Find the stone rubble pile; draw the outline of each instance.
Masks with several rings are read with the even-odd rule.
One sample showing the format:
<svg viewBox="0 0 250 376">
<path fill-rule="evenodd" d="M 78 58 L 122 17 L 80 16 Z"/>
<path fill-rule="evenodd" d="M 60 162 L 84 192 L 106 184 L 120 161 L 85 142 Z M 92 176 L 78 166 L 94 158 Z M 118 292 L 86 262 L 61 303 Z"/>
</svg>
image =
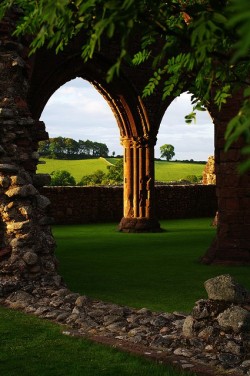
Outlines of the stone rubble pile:
<svg viewBox="0 0 250 376">
<path fill-rule="evenodd" d="M 205 281 L 205 286 L 209 299 L 197 301 L 190 315 L 176 312 L 172 313 L 157 313 L 144 308 L 138 310 L 100 301 L 90 299 L 77 293 L 73 293 L 65 287 L 60 287 L 37 284 L 28 284 L 22 289 L 0 299 L 0 303 L 14 309 L 19 309 L 43 318 L 67 325 L 66 333 L 70 334 L 72 330 L 80 335 L 89 336 L 100 336 L 115 339 L 122 342 L 127 342 L 148 348 L 149 354 L 151 350 L 167 355 L 174 355 L 178 364 L 184 369 L 195 371 L 197 365 L 201 365 L 214 368 L 214 376 L 224 371 L 229 375 L 250 375 L 250 294 L 245 288 L 236 283 L 230 275 L 224 275 Z"/>
</svg>

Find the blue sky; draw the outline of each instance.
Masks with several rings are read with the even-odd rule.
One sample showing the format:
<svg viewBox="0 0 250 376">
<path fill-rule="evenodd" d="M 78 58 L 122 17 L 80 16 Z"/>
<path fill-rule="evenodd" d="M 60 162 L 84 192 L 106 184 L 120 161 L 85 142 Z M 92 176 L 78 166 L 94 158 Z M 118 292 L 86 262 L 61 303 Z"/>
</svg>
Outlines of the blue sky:
<svg viewBox="0 0 250 376">
<path fill-rule="evenodd" d="M 108 146 L 110 153 L 123 154 L 123 149 L 120 143 L 120 136 L 118 126 L 114 116 L 108 104 L 97 90 L 87 81 L 78 78 L 70 81 L 56 91 L 47 103 L 41 117 L 45 124 L 50 137 L 68 137 L 78 140 L 90 140 L 104 143 Z M 214 154 L 214 128 L 209 114 L 205 112 L 198 112 L 196 124 L 187 125 L 184 120 L 185 115 L 191 111 L 190 95 L 184 92 L 181 96 L 174 100 L 164 115 L 157 138 L 158 140 L 155 149 L 155 156 L 160 158 L 160 146 L 164 144 L 172 144 L 175 149 L 175 157 L 172 159 L 184 159 L 207 160 L 209 156 Z"/>
</svg>

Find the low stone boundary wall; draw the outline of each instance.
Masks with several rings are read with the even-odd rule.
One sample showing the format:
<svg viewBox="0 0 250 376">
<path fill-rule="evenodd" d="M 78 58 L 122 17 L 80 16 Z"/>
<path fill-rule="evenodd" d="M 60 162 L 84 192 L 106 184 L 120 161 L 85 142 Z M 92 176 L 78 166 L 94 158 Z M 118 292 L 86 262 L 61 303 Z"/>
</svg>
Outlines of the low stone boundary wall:
<svg viewBox="0 0 250 376">
<path fill-rule="evenodd" d="M 51 200 L 50 214 L 54 219 L 56 224 L 73 224 L 120 221 L 123 215 L 123 187 L 95 187 L 89 186 L 87 187 L 44 187 L 40 189 L 40 193 Z M 185 185 L 181 186 L 164 185 L 156 187 L 156 211 L 158 219 L 173 219 L 214 216 L 217 210 L 216 187 L 213 185 Z"/>
<path fill-rule="evenodd" d="M 213 216 L 214 217 L 217 210 L 216 185 L 188 185 L 170 186 L 166 185 L 164 186 L 156 186 L 156 197 L 157 205 L 156 210 L 158 219 L 165 219 L 205 217 Z"/>
</svg>

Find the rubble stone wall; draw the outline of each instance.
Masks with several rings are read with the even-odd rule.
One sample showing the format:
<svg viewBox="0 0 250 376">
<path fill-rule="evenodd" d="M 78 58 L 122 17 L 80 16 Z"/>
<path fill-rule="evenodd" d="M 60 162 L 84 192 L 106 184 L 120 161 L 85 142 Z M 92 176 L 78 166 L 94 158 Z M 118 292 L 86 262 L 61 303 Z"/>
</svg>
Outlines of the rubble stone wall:
<svg viewBox="0 0 250 376">
<path fill-rule="evenodd" d="M 95 222 L 108 221 L 119 221 L 123 212 L 123 187 L 44 187 L 39 191 L 51 200 L 50 214 L 54 219 L 56 224 L 71 224 Z M 214 216 L 217 209 L 217 201 L 214 185 L 197 185 L 175 186 L 166 185 L 164 186 L 156 186 L 156 203 L 157 217 L 160 219 L 183 218 Z"/>
<path fill-rule="evenodd" d="M 215 163 L 214 156 L 209 156 L 209 157 L 204 170 L 203 172 L 202 179 L 202 183 L 205 185 L 212 184 L 216 184 L 216 178 L 215 167 Z"/>
<path fill-rule="evenodd" d="M 49 227 L 51 220 L 47 216 L 46 209 L 50 201 L 38 192 L 36 184 L 39 179 L 35 178 L 36 165 L 39 158 L 37 151 L 38 141 L 48 137 L 44 124 L 33 119 L 29 110 L 26 99 L 29 86 L 28 79 L 29 74 L 28 51 L 25 45 L 16 40 L 11 36 L 11 32 L 14 20 L 7 17 L 0 25 L 0 33 L 5 35 L 1 37 L 0 54 L 0 236 L 0 296 L 18 288 L 18 287 L 26 284 L 27 280 L 34 280 L 39 277 L 51 279 L 55 277 L 58 283 L 56 268 L 56 260 L 53 253 L 55 243 Z"/>
</svg>

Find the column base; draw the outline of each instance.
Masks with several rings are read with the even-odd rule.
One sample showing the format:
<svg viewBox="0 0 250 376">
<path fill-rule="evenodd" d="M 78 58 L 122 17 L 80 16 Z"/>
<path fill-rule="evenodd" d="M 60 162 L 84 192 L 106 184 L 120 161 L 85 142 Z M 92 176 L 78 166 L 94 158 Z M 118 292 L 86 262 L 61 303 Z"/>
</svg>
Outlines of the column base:
<svg viewBox="0 0 250 376">
<path fill-rule="evenodd" d="M 163 231 L 160 226 L 160 224 L 157 219 L 141 218 L 127 218 L 123 217 L 120 222 L 118 227 L 119 231 L 124 232 L 138 233 L 147 232 L 161 232 Z"/>
<path fill-rule="evenodd" d="M 229 244 L 219 244 L 216 237 L 205 254 L 201 259 L 201 263 L 205 264 L 232 265 L 236 266 L 245 265 L 250 265 L 250 250 L 248 246 L 248 248 L 236 247 L 231 246 L 231 248 Z"/>
</svg>

